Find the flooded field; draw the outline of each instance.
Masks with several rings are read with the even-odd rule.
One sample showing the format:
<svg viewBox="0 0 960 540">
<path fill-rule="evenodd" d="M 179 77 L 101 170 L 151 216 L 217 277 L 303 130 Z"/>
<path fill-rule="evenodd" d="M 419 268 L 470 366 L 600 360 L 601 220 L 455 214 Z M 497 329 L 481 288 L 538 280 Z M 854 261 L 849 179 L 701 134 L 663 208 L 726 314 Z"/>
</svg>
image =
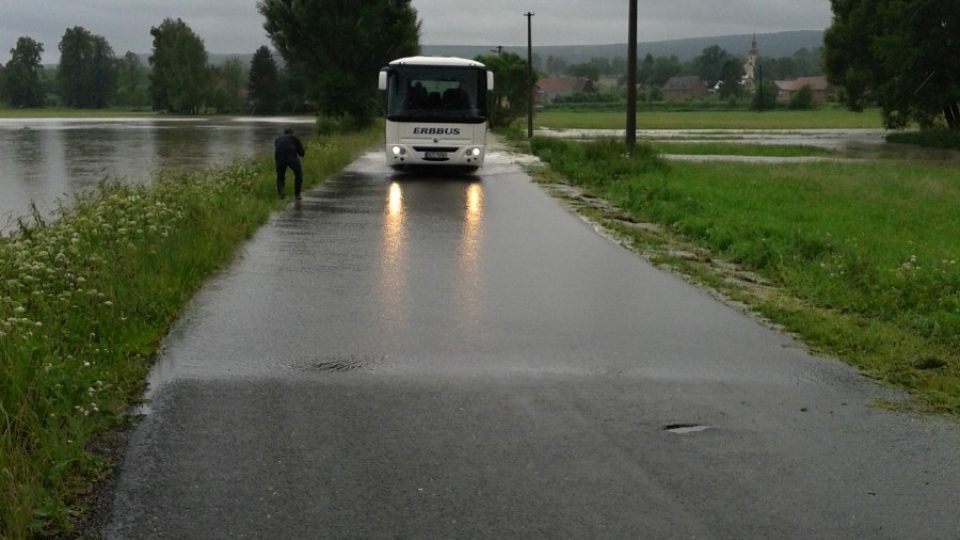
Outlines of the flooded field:
<svg viewBox="0 0 960 540">
<path fill-rule="evenodd" d="M 726 143 L 750 145 L 798 145 L 818 147 L 837 152 L 836 159 L 847 160 L 878 160 L 883 159 L 953 161 L 960 163 L 960 152 L 953 150 L 922 148 L 914 145 L 892 144 L 884 140 L 889 131 L 881 129 L 801 129 L 779 130 L 729 130 L 695 129 L 645 130 L 637 130 L 637 139 L 652 142 L 691 143 Z M 536 135 L 569 139 L 589 140 L 608 137 L 623 138 L 626 130 L 586 129 L 553 130 L 543 128 L 536 131 Z M 749 156 L 729 156 L 716 160 L 737 161 L 787 162 L 799 160 L 791 158 L 771 158 L 757 160 Z M 688 159 L 695 161 L 709 161 L 709 156 L 699 156 Z M 823 157 L 813 161 L 824 161 Z"/>
<path fill-rule="evenodd" d="M 18 218 L 28 214 L 32 201 L 44 215 L 57 207 L 59 201 L 68 202 L 73 194 L 106 178 L 129 182 L 147 182 L 159 170 L 191 170 L 224 164 L 234 159 L 272 151 L 272 139 L 286 127 L 293 127 L 302 137 L 311 134 L 314 128 L 313 118 L 237 118 L 168 118 L 0 119 L 0 232 L 8 232 Z"/>
</svg>

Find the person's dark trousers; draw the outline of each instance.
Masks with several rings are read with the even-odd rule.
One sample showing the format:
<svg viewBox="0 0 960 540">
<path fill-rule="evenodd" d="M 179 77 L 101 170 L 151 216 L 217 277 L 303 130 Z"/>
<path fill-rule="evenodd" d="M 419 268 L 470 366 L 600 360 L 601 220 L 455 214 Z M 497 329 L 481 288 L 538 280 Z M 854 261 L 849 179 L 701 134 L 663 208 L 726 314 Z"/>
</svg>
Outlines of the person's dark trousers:
<svg viewBox="0 0 960 540">
<path fill-rule="evenodd" d="M 278 195 L 283 196 L 285 191 L 285 174 L 288 167 L 294 172 L 294 192 L 295 196 L 300 196 L 303 179 L 302 168 L 299 160 L 290 160 L 288 161 L 277 161 L 276 166 L 277 180 L 276 182 Z"/>
</svg>

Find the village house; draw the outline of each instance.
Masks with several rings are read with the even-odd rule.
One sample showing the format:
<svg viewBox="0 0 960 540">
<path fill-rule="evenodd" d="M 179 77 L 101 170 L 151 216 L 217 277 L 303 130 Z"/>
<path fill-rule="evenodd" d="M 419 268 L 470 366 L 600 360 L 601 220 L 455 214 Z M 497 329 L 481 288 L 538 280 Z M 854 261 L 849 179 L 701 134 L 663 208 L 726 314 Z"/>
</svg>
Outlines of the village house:
<svg viewBox="0 0 960 540">
<path fill-rule="evenodd" d="M 814 76 L 810 77 L 803 77 L 791 80 L 775 81 L 778 92 L 777 100 L 783 102 L 788 102 L 799 90 L 805 86 L 810 86 L 813 92 L 813 99 L 815 103 L 823 103 L 834 90 L 825 77 L 821 76 Z"/>
<path fill-rule="evenodd" d="M 674 100 L 705 96 L 709 93 L 705 83 L 699 76 L 679 76 L 668 79 L 662 88 L 664 99 L 669 100 Z"/>
<path fill-rule="evenodd" d="M 535 87 L 535 93 L 538 103 L 543 104 L 547 104 L 551 103 L 558 97 L 564 97 L 579 93 L 597 93 L 598 90 L 595 83 L 589 79 L 581 77 L 543 77 L 538 80 Z"/>
</svg>

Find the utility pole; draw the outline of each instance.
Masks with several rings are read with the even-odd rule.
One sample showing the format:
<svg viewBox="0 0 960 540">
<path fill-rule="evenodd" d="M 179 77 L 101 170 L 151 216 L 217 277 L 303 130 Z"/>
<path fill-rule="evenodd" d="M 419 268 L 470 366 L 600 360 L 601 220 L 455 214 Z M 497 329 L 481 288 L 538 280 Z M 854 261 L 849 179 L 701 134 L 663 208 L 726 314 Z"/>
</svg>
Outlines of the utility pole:
<svg viewBox="0 0 960 540">
<path fill-rule="evenodd" d="M 637 0 L 629 0 L 628 50 L 627 103 L 626 134 L 626 146 L 628 152 L 632 152 L 636 147 L 637 93 L 637 67 L 638 13 Z"/>
<path fill-rule="evenodd" d="M 528 74 L 527 78 L 528 82 L 528 139 L 533 138 L 533 121 L 534 99 L 534 86 L 532 60 L 532 18 L 535 14 L 532 12 L 528 12 L 523 15 L 528 18 Z"/>
</svg>

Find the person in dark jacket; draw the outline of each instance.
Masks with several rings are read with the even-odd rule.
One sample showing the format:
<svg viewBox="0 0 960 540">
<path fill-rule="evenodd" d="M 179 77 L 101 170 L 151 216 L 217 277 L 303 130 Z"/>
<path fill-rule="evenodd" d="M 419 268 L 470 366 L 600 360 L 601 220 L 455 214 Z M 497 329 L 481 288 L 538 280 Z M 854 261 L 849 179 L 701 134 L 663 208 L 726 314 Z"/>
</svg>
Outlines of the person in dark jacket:
<svg viewBox="0 0 960 540">
<path fill-rule="evenodd" d="M 302 167 L 299 158 L 305 155 L 305 150 L 300 140 L 293 134 L 293 130 L 288 128 L 274 141 L 275 151 L 275 161 L 277 178 L 276 183 L 278 196 L 283 199 L 285 191 L 285 179 L 286 169 L 290 168 L 295 176 L 294 193 L 296 198 L 300 200 L 303 178 Z"/>
</svg>

